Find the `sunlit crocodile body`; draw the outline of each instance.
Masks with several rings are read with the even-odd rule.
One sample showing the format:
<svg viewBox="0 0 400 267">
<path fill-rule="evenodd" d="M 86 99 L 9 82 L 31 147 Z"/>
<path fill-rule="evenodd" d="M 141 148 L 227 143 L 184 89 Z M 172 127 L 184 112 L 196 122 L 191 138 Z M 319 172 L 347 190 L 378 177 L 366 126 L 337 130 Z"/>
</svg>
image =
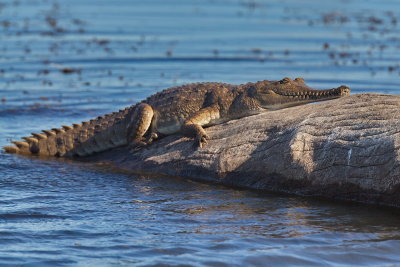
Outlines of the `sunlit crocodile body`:
<svg viewBox="0 0 400 267">
<path fill-rule="evenodd" d="M 23 141 L 13 141 L 14 146 L 7 146 L 3 149 L 9 153 L 32 154 L 47 156 L 70 157 L 80 157 L 107 150 L 115 147 L 129 145 L 135 148 L 150 144 L 156 137 L 178 133 L 195 139 L 195 145 L 201 147 L 206 144 L 209 138 L 203 127 L 209 126 L 271 110 L 280 109 L 312 102 L 327 100 L 349 95 L 350 89 L 344 86 L 327 90 L 315 90 L 307 86 L 302 78 L 291 79 L 286 78 L 276 81 L 262 81 L 237 85 L 222 83 L 194 83 L 170 88 L 157 93 L 138 103 L 117 112 L 112 113 L 78 124 L 45 130 L 40 133 L 34 133 L 28 137 L 22 137 Z"/>
</svg>

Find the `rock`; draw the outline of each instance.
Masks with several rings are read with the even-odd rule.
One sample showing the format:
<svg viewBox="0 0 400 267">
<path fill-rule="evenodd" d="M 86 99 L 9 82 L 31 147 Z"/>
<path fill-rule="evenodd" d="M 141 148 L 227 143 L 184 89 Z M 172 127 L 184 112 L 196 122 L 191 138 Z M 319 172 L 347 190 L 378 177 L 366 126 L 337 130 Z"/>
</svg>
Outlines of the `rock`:
<svg viewBox="0 0 400 267">
<path fill-rule="evenodd" d="M 198 149 L 193 148 L 193 141 L 178 135 L 166 137 L 135 153 L 129 153 L 128 148 L 119 148 L 90 157 L 86 160 L 107 162 L 118 168 L 135 173 L 158 174 L 185 177 L 195 180 L 216 182 L 227 185 L 262 190 L 284 192 L 302 195 L 380 204 L 400 207 L 400 96 L 373 94 L 359 94 L 335 100 L 269 112 L 228 122 L 224 124 L 206 128 L 211 140 L 204 148 Z"/>
</svg>

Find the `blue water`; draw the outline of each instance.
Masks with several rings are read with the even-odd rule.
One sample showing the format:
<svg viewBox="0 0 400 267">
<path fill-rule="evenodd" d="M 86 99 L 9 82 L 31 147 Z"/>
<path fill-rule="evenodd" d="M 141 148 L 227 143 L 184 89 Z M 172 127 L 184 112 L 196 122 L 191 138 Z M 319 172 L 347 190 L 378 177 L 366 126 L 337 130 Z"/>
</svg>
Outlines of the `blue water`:
<svg viewBox="0 0 400 267">
<path fill-rule="evenodd" d="M 235 83 L 287 77 L 303 77 L 310 86 L 322 89 L 336 87 L 342 84 L 351 87 L 353 93 L 371 92 L 399 94 L 400 76 L 400 14 L 398 1 L 349 0 L 345 1 L 277 0 L 270 1 L 236 0 L 183 0 L 119 1 L 91 0 L 82 1 L 20 0 L 0 2 L 0 146 L 34 132 L 84 120 L 130 105 L 161 89 L 190 82 L 215 81 Z M 137 176 L 119 172 L 107 166 L 56 160 L 48 161 L 0 153 L 0 265 L 57 266 L 69 265 L 90 266 L 296 266 L 364 265 L 385 266 L 400 265 L 399 210 L 364 205 L 240 190 L 189 181 L 182 178 Z M 67 68 L 75 72 L 67 74 L 60 71 Z"/>
</svg>

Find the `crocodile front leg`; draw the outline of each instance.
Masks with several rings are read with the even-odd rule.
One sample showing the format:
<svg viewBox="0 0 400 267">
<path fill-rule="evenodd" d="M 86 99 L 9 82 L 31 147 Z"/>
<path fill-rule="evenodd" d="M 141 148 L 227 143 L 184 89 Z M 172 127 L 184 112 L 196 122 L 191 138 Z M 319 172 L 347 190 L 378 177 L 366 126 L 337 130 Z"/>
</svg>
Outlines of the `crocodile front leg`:
<svg viewBox="0 0 400 267">
<path fill-rule="evenodd" d="M 216 104 L 202 109 L 197 112 L 192 116 L 187 119 L 182 126 L 181 130 L 183 135 L 189 137 L 195 138 L 195 145 L 201 148 L 202 146 L 206 144 L 209 137 L 206 132 L 202 126 L 206 125 L 210 125 L 213 121 L 220 118 L 219 106 Z"/>
<path fill-rule="evenodd" d="M 154 116 L 154 112 L 152 107 L 148 104 L 142 103 L 136 108 L 132 116 L 127 128 L 127 142 L 130 147 L 135 148 L 141 147 L 148 144 L 152 139 L 156 137 L 155 133 L 151 133 L 149 139 L 144 141 L 144 135 L 149 129 L 152 122 Z"/>
</svg>

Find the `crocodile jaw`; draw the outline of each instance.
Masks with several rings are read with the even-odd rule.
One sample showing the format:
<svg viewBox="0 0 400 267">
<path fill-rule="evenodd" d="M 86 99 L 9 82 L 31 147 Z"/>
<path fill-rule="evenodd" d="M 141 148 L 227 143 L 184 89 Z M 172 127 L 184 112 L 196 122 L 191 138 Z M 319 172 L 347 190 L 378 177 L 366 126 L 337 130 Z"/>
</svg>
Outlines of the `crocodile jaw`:
<svg viewBox="0 0 400 267">
<path fill-rule="evenodd" d="M 340 86 L 340 87 L 327 90 L 310 90 L 299 92 L 279 92 L 269 91 L 265 101 L 260 101 L 261 107 L 271 110 L 275 110 L 294 106 L 301 105 L 314 102 L 323 101 L 334 99 L 350 95 L 350 89 L 346 86 Z"/>
</svg>

